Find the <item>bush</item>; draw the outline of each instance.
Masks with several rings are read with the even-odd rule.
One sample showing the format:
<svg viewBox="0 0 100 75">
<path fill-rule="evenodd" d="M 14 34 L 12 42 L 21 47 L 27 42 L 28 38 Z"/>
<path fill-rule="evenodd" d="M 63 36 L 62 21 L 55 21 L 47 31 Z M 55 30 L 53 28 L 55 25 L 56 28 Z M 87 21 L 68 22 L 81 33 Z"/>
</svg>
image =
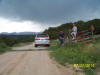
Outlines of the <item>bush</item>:
<svg viewBox="0 0 100 75">
<path fill-rule="evenodd" d="M 24 36 L 0 36 L 0 41 L 4 42 L 7 46 L 11 47 L 15 45 L 16 44 L 29 42 L 33 42 L 34 41 L 34 37 L 32 36 L 26 36 L 22 35 Z"/>
<path fill-rule="evenodd" d="M 11 49 L 5 44 L 6 43 L 1 42 L 0 45 L 0 53 L 6 52 L 7 51 Z"/>
</svg>

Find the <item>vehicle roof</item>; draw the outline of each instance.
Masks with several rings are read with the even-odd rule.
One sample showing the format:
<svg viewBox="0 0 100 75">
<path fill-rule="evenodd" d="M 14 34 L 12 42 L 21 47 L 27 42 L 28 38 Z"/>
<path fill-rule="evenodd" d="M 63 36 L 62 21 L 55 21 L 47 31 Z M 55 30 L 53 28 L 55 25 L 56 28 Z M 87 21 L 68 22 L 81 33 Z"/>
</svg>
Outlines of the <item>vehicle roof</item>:
<svg viewBox="0 0 100 75">
<path fill-rule="evenodd" d="M 46 37 L 44 36 L 49 37 L 49 35 L 44 33 L 40 33 L 42 34 L 37 34 L 36 37 L 41 37 L 43 36 Z"/>
</svg>

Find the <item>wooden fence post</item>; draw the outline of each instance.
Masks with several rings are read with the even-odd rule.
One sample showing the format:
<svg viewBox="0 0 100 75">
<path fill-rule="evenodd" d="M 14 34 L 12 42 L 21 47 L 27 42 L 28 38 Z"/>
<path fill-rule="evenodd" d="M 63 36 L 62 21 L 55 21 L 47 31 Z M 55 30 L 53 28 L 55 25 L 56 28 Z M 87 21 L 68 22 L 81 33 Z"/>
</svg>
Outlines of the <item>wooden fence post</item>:
<svg viewBox="0 0 100 75">
<path fill-rule="evenodd" d="M 71 38 L 70 33 L 71 35 L 71 30 L 69 28 L 68 33 L 68 45 L 69 43 L 68 47 L 70 48 L 71 46 Z"/>
<path fill-rule="evenodd" d="M 92 39 L 95 40 L 94 35 L 94 31 L 95 29 L 93 25 L 92 24 L 90 28 L 92 35 Z"/>
</svg>

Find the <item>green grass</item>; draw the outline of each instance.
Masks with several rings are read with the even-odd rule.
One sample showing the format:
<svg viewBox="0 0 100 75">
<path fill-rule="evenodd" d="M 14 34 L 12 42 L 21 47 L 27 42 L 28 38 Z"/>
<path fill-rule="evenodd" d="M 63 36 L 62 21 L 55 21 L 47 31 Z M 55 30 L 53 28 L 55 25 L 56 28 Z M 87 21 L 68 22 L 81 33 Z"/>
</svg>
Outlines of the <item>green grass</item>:
<svg viewBox="0 0 100 75">
<path fill-rule="evenodd" d="M 100 67 L 100 40 L 96 40 L 94 43 L 86 44 L 71 44 L 71 47 L 67 47 L 69 46 L 67 42 L 67 44 L 65 44 L 65 46 L 58 48 L 58 42 L 56 41 L 51 41 L 51 47 L 50 45 L 49 50 L 52 50 L 51 54 L 51 58 L 52 57 L 59 63 L 63 65 L 66 65 L 66 63 L 75 64 L 93 64 L 96 66 L 93 68 L 87 69 L 86 67 L 84 70 L 86 74 L 87 75 L 94 75 L 92 71 L 90 70 L 92 69 L 93 70 L 97 68 L 98 67 Z"/>
<path fill-rule="evenodd" d="M 0 54 L 10 50 L 10 46 L 9 48 L 5 43 L 1 42 L 3 43 L 0 43 Z"/>
<path fill-rule="evenodd" d="M 29 42 L 25 43 L 20 43 L 13 45 L 13 47 L 17 47 L 27 45 L 32 44 L 32 42 Z"/>
</svg>

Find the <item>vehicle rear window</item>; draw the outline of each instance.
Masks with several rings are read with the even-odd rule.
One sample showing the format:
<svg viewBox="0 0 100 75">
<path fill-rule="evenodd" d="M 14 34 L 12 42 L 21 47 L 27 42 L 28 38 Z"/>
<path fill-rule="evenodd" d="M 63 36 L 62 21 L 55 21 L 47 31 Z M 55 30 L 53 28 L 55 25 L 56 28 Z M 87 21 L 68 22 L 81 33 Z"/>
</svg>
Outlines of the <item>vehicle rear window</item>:
<svg viewBox="0 0 100 75">
<path fill-rule="evenodd" d="M 38 34 L 37 37 L 48 37 L 48 35 L 46 34 Z"/>
</svg>

